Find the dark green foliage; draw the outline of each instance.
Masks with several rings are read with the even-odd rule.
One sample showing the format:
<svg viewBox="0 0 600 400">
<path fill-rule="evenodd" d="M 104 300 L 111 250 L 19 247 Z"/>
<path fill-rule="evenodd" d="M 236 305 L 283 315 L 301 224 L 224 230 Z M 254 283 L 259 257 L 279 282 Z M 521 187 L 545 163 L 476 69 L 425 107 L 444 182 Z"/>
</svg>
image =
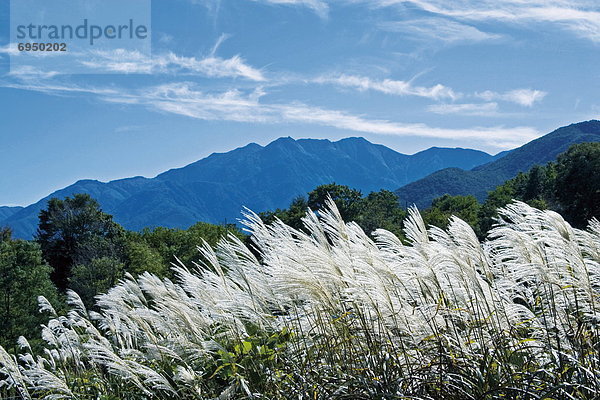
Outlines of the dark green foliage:
<svg viewBox="0 0 600 400">
<path fill-rule="evenodd" d="M 43 296 L 56 306 L 58 302 L 57 292 L 50 278 L 51 267 L 42 260 L 42 253 L 37 243 L 20 240 L 12 240 L 6 238 L 0 241 L 0 345 L 12 349 L 16 344 L 16 339 L 20 336 L 27 336 L 34 340 L 38 339 L 30 335 L 40 332 L 39 325 L 47 320 L 47 317 L 38 312 L 37 296 Z"/>
<path fill-rule="evenodd" d="M 358 206 L 359 211 L 355 220 L 368 235 L 377 229 L 385 229 L 395 234 L 399 237 L 403 237 L 402 229 L 403 225 L 403 220 L 407 217 L 407 212 L 401 208 L 397 196 L 392 192 L 386 190 L 382 190 L 378 192 L 373 192 L 359 201 Z"/>
<path fill-rule="evenodd" d="M 7 227 L 0 227 L 0 242 L 6 241 L 11 239 L 12 237 L 12 232 L 11 228 Z"/>
<path fill-rule="evenodd" d="M 138 275 L 146 271 L 153 273 L 160 277 L 170 277 L 171 264 L 176 262 L 176 257 L 188 266 L 201 257 L 196 247 L 204 240 L 214 247 L 220 238 L 231 233 L 243 239 L 243 236 L 235 226 L 218 226 L 200 222 L 185 230 L 164 228 L 146 229 L 141 232 L 127 232 L 119 225 L 113 221 L 112 216 L 103 212 L 96 201 L 86 194 L 77 194 L 64 200 L 51 199 L 48 204 L 48 208 L 41 212 L 37 240 L 41 246 L 44 257 L 53 268 L 52 279 L 60 290 L 72 289 L 77 292 L 88 307 L 92 306 L 96 295 L 105 292 L 113 286 L 128 272 L 134 275 Z"/>
<path fill-rule="evenodd" d="M 306 214 L 306 213 L 309 208 L 307 200 L 303 197 L 300 196 L 293 200 L 287 209 L 278 209 L 274 211 L 267 211 L 259 214 L 262 220 L 266 223 L 272 223 L 277 217 L 288 225 L 296 229 L 302 229 L 302 219 Z"/>
<path fill-rule="evenodd" d="M 303 197 L 298 197 L 291 203 L 289 208 L 261 213 L 260 217 L 267 223 L 271 223 L 277 218 L 286 224 L 296 229 L 303 229 L 302 219 L 309 209 L 316 211 L 323 208 L 329 195 L 335 203 L 345 221 L 355 221 L 368 235 L 380 228 L 394 232 L 398 237 L 402 237 L 402 222 L 408 213 L 400 206 L 397 196 L 392 192 L 385 190 L 371 193 L 364 198 L 359 191 L 343 185 L 333 183 L 319 186 L 308 194 L 308 201 Z"/>
<path fill-rule="evenodd" d="M 341 215 L 344 220 L 354 220 L 357 216 L 360 210 L 359 204 L 362 197 L 361 192 L 344 185 L 338 185 L 334 183 L 319 186 L 309 193 L 308 198 L 308 207 L 313 210 L 320 210 L 325 207 L 327 199 L 330 198 L 334 201 Z"/>
<path fill-rule="evenodd" d="M 39 215 L 39 224 L 36 239 L 41 246 L 44 258 L 53 267 L 52 280 L 61 291 L 67 290 L 71 276 L 71 271 L 74 265 L 82 265 L 90 263 L 94 258 L 111 257 L 120 260 L 123 254 L 122 250 L 124 233 L 123 229 L 113 221 L 111 216 L 103 212 L 96 201 L 86 194 L 77 194 L 72 197 L 67 197 L 63 200 L 56 198 L 50 199 L 47 208 L 41 211 Z"/>
<path fill-rule="evenodd" d="M 600 216 L 600 142 L 573 145 L 567 152 L 560 155 L 556 162 L 551 162 L 544 166 L 534 166 L 528 173 L 521 173 L 489 193 L 488 197 L 482 206 L 479 216 L 478 232 L 483 236 L 492 226 L 497 215 L 497 208 L 502 207 L 514 200 L 520 200 L 540 209 L 552 209 L 562 214 L 565 219 L 578 228 L 585 228 L 587 223 L 591 218 Z"/>
<path fill-rule="evenodd" d="M 445 195 L 434 200 L 431 207 L 424 211 L 422 214 L 424 221 L 427 225 L 433 225 L 445 229 L 448 225 L 450 217 L 455 216 L 459 217 L 473 227 L 477 226 L 479 219 L 478 215 L 481 207 L 475 196 L 455 196 Z"/>
<path fill-rule="evenodd" d="M 204 240 L 210 245 L 214 247 L 222 237 L 232 234 L 243 240 L 244 236 L 234 225 L 215 225 L 202 222 L 198 222 L 186 230 L 166 228 L 145 229 L 141 232 L 128 232 L 126 245 L 127 263 L 126 270 L 135 276 L 147 270 L 161 277 L 170 276 L 171 267 L 178 259 L 186 265 L 191 267 L 193 262 L 200 262 L 200 256 L 198 248 Z"/>
<path fill-rule="evenodd" d="M 94 297 L 98 294 L 104 293 L 117 284 L 119 280 L 123 277 L 124 269 L 124 264 L 118 259 L 107 257 L 94 258 L 85 264 L 75 265 L 72 270 L 72 275 L 70 279 L 70 288 L 78 293 L 84 303 L 90 308 L 94 303 Z"/>
<path fill-rule="evenodd" d="M 556 171 L 555 196 L 560 205 L 565 218 L 577 226 L 584 226 L 591 218 L 600 216 L 600 143 L 591 143 L 573 146 L 558 158 L 556 165 Z"/>
</svg>

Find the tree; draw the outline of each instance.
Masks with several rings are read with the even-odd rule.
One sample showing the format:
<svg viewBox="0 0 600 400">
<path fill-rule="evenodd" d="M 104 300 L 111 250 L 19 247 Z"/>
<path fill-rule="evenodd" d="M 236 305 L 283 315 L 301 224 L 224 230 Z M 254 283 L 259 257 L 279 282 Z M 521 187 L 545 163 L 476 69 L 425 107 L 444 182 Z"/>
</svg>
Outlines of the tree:
<svg viewBox="0 0 600 400">
<path fill-rule="evenodd" d="M 327 198 L 330 196 L 336 204 L 341 215 L 345 221 L 350 221 L 355 220 L 358 213 L 358 206 L 362 196 L 361 192 L 344 185 L 340 185 L 333 183 L 319 186 L 309 193 L 308 198 L 308 207 L 313 210 L 319 210 L 325 207 Z"/>
<path fill-rule="evenodd" d="M 480 209 L 480 205 L 475 197 L 471 195 L 465 196 L 453 196 L 446 194 L 444 196 L 434 199 L 430 208 L 424 211 L 423 216 L 424 222 L 429 225 L 433 225 L 445 229 L 448 225 L 450 216 L 456 216 L 466 222 L 473 227 L 477 227 L 479 220 L 478 214 Z"/>
<path fill-rule="evenodd" d="M 177 262 L 176 257 L 186 265 L 190 265 L 194 262 L 199 262 L 201 257 L 197 247 L 204 241 L 214 247 L 222 237 L 232 234 L 243 240 L 244 236 L 234 225 L 215 225 L 207 223 L 198 222 L 186 230 L 160 227 L 153 229 L 145 229 L 140 232 L 128 232 L 126 249 L 127 257 L 126 270 L 135 275 L 147 270 L 153 272 L 162 277 L 171 277 L 170 273 L 172 264 Z"/>
<path fill-rule="evenodd" d="M 372 192 L 365 198 L 360 203 L 357 216 L 356 221 L 367 234 L 370 234 L 377 229 L 385 229 L 395 234 L 402 239 L 403 235 L 402 231 L 403 221 L 407 215 L 406 211 L 401 208 L 398 197 L 392 192 L 386 190 L 382 190 L 378 192 Z"/>
<path fill-rule="evenodd" d="M 268 211 L 258 214 L 265 223 L 272 223 L 277 218 L 286 224 L 296 229 L 302 229 L 303 225 L 302 219 L 306 214 L 309 208 L 308 203 L 305 197 L 301 196 L 295 198 L 287 209 L 278 209 L 274 211 Z"/>
<path fill-rule="evenodd" d="M 0 244 L 0 346 L 14 346 L 17 338 L 22 335 L 30 336 L 32 332 L 39 332 L 38 326 L 46 320 L 38 311 L 37 296 L 44 296 L 57 307 L 58 302 L 57 291 L 50 278 L 51 267 L 43 261 L 41 249 L 37 243 L 20 240 L 2 240 Z"/>
<path fill-rule="evenodd" d="M 124 233 L 123 229 L 112 220 L 112 216 L 103 212 L 98 203 L 87 194 L 77 194 L 72 197 L 67 197 L 63 200 L 56 198 L 49 199 L 47 208 L 41 211 L 39 215 L 39 226 L 37 231 L 36 240 L 40 243 L 43 255 L 53 269 L 52 280 L 61 291 L 65 291 L 68 286 L 72 267 L 76 264 L 87 264 L 95 258 L 110 257 L 120 259 L 122 255 L 122 248 Z"/>
<path fill-rule="evenodd" d="M 557 160 L 556 172 L 555 195 L 560 205 L 561 210 L 567 220 L 579 227 L 584 227 L 591 218 L 600 216 L 600 142 L 578 144 L 571 146 L 568 151 L 560 155 Z"/>
<path fill-rule="evenodd" d="M 163 277 L 167 275 L 169 270 L 169 265 L 163 258 L 159 251 L 142 239 L 138 233 L 129 231 L 126 246 L 126 253 L 127 263 L 126 270 L 136 277 L 146 271 L 158 276 Z"/>
<path fill-rule="evenodd" d="M 12 237 L 12 229 L 9 227 L 0 227 L 0 243 L 6 241 L 10 240 Z"/>
<path fill-rule="evenodd" d="M 72 275 L 70 278 L 70 288 L 78 293 L 85 305 L 89 308 L 93 307 L 94 303 L 94 297 L 98 294 L 107 292 L 112 287 L 116 285 L 123 276 L 124 269 L 124 265 L 120 260 L 110 257 L 102 257 L 100 258 L 94 258 L 86 264 L 75 265 L 72 270 Z"/>
</svg>

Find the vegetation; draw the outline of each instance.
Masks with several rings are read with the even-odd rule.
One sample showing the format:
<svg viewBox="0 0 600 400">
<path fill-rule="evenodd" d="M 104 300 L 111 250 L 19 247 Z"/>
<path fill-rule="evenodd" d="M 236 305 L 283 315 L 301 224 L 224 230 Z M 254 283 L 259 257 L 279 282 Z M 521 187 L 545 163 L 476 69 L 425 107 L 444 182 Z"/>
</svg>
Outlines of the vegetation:
<svg viewBox="0 0 600 400">
<path fill-rule="evenodd" d="M 147 273 L 128 278 L 97 299 L 98 312 L 88 312 L 75 292 L 66 292 L 71 309 L 66 317 L 53 317 L 43 329 L 47 350 L 35 356 L 22 338 L 19 360 L 0 349 L 4 394 L 24 398 L 180 399 L 249 398 L 288 399 L 490 399 L 494 398 L 539 399 L 594 398 L 600 389 L 600 334 L 600 222 L 593 220 L 587 231 L 574 229 L 555 212 L 534 209 L 524 203 L 514 203 L 500 211 L 502 219 L 482 245 L 468 224 L 454 216 L 445 230 L 427 227 L 415 209 L 405 223 L 406 246 L 392 233 L 379 229 L 372 240 L 356 223 L 344 223 L 333 201 L 327 209 L 306 215 L 303 232 L 278 222 L 266 226 L 256 215 L 248 222 L 260 260 L 235 236 L 221 242 L 215 252 L 209 245 L 202 246 L 203 264 L 199 267 L 175 267 L 176 282 Z"/>
<path fill-rule="evenodd" d="M 496 187 L 513 178 L 520 172 L 525 172 L 537 165 L 544 165 L 549 162 L 555 161 L 558 156 L 568 150 L 570 146 L 580 143 L 600 142 L 600 121 L 592 120 L 563 127 L 511 151 L 504 156 L 492 162 L 467 170 L 455 168 L 447 168 L 431 174 L 424 178 L 409 184 L 395 191 L 399 198 L 410 205 L 414 204 L 421 209 L 429 207 L 434 199 L 445 194 L 456 195 L 473 195 L 481 202 L 485 201 L 488 193 Z"/>
<path fill-rule="evenodd" d="M 35 240 L 40 244 L 44 257 L 53 269 L 52 280 L 63 293 L 69 286 L 69 282 L 73 279 L 72 270 L 76 264 L 81 270 L 98 258 L 109 258 L 118 263 L 122 260 L 124 231 L 120 226 L 113 221 L 111 216 L 101 211 L 98 203 L 87 194 L 77 194 L 73 197 L 68 197 L 64 199 L 52 198 L 48 203 L 47 208 L 41 211 L 39 217 L 39 226 Z"/>
<path fill-rule="evenodd" d="M 600 216 L 600 143 L 574 145 L 554 162 L 520 174 L 491 191 L 483 205 L 475 197 L 443 195 L 421 212 L 403 209 L 394 193 L 384 190 L 368 194 L 337 184 L 322 185 L 292 202 L 289 208 L 248 216 L 247 227 L 252 236 L 244 236 L 235 226 L 198 223 L 187 229 L 154 228 L 132 233 L 120 227 L 88 194 L 51 200 L 42 212 L 36 241 L 12 240 L 10 229 L 0 229 L 0 396 L 27 399 L 214 398 L 325 399 L 333 398 L 424 399 L 545 399 L 592 398 L 600 389 L 600 223 L 594 218 Z M 36 333 L 46 317 L 37 312 L 38 305 L 52 318 Z"/>
<path fill-rule="evenodd" d="M 370 234 L 380 228 L 389 230 L 401 237 L 402 233 L 403 222 L 408 213 L 400 206 L 397 196 L 392 192 L 385 190 L 371 193 L 363 198 L 361 192 L 344 185 L 332 184 L 320 185 L 308 194 L 308 200 L 303 197 L 298 197 L 293 201 L 288 209 L 278 209 L 274 211 L 261 213 L 260 217 L 267 223 L 271 223 L 278 219 L 294 229 L 304 230 L 303 218 L 308 210 L 318 210 L 323 208 L 328 198 L 333 200 L 341 215 L 345 220 L 354 221 L 366 232 Z"/>
<path fill-rule="evenodd" d="M 521 173 L 514 178 L 508 181 L 491 192 L 481 208 L 477 230 L 483 236 L 492 226 L 497 215 L 496 209 L 507 205 L 514 199 L 526 202 L 531 205 L 543 209 L 551 209 L 561 213 L 567 221 L 579 228 L 584 228 L 589 220 L 595 217 L 600 217 L 600 143 L 574 144 L 569 150 L 559 156 L 556 161 L 543 166 L 534 166 L 528 173 Z"/>
<path fill-rule="evenodd" d="M 4 234 L 0 234 L 0 328 L 0 344 L 14 350 L 18 336 L 27 335 L 32 339 L 32 343 L 38 343 L 41 338 L 37 333 L 39 326 L 46 318 L 38 313 L 37 297 L 41 295 L 54 304 L 58 303 L 57 292 L 50 279 L 51 268 L 42 260 L 42 253 L 38 244 L 21 240 L 11 240 L 9 230 L 3 230 Z"/>
<path fill-rule="evenodd" d="M 46 318 L 38 313 L 37 296 L 44 296 L 52 307 L 60 311 L 65 308 L 64 295 L 68 289 L 76 291 L 87 308 L 94 308 L 96 295 L 106 292 L 126 276 L 137 276 L 147 271 L 159 277 L 171 277 L 171 265 L 179 259 L 187 265 L 200 261 L 197 246 L 203 242 L 215 247 L 220 238 L 232 234 L 239 238 L 245 237 L 236 227 L 197 223 L 186 230 L 161 228 L 139 232 L 129 232 L 113 221 L 111 216 L 103 212 L 96 201 L 85 193 L 62 199 L 51 199 L 46 209 L 41 211 L 38 233 L 36 241 L 12 240 L 10 228 L 0 228 L 0 345 L 14 350 L 18 336 L 29 335 L 34 348 L 41 342 L 39 335 L 31 335 Z"/>
</svg>

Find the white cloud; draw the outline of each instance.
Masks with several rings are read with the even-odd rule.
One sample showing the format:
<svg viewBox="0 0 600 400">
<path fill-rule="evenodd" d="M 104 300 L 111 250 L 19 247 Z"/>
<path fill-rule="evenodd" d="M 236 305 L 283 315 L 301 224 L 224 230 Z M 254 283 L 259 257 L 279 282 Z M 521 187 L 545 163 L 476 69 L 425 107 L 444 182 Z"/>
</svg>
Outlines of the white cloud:
<svg viewBox="0 0 600 400">
<path fill-rule="evenodd" d="M 95 51 L 81 61 L 82 65 L 95 70 L 112 72 L 149 74 L 156 73 L 169 73 L 196 74 L 209 77 L 224 78 L 235 78 L 239 77 L 255 81 L 264 81 L 265 79 L 261 71 L 248 65 L 239 55 L 226 59 L 221 58 L 213 54 L 207 57 L 199 59 L 192 57 L 179 56 L 171 52 L 165 54 L 149 57 L 137 51 L 128 51 L 119 49 L 112 51 Z"/>
<path fill-rule="evenodd" d="M 256 2 L 275 5 L 282 5 L 295 6 L 306 7 L 314 11 L 318 15 L 322 18 L 327 17 L 329 9 L 329 7 L 326 1 L 316 0 L 253 0 Z"/>
<path fill-rule="evenodd" d="M 496 116 L 498 113 L 498 104 L 494 102 L 490 103 L 475 103 L 453 104 L 437 104 L 428 106 L 427 110 L 434 113 L 443 115 L 454 114 L 470 116 Z"/>
<path fill-rule="evenodd" d="M 570 31 L 580 37 L 596 42 L 600 42 L 600 12 L 597 0 L 463 0 L 459 1 L 437 0 L 355 0 L 355 2 L 365 2 L 374 7 L 385 7 L 403 4 L 412 4 L 430 13 L 465 21 L 499 21 L 505 23 L 524 25 L 534 23 L 552 23 L 559 27 Z"/>
<path fill-rule="evenodd" d="M 268 5 L 279 5 L 290 6 L 305 7 L 311 10 L 322 18 L 326 18 L 329 11 L 329 6 L 326 0 L 251 0 L 255 2 Z M 202 4 L 210 11 L 214 13 L 220 9 L 221 0 L 188 0 L 194 4 Z M 244 2 L 249 0 L 240 0 Z"/>
<path fill-rule="evenodd" d="M 472 26 L 441 18 L 432 18 L 424 18 L 402 21 L 390 21 L 382 22 L 377 26 L 382 30 L 391 32 L 404 33 L 414 37 L 439 42 L 447 43 L 470 42 L 479 42 L 499 39 L 503 36 L 496 34 L 486 33 Z"/>
<path fill-rule="evenodd" d="M 393 80 L 389 79 L 379 80 L 374 80 L 368 77 L 342 74 L 338 76 L 324 76 L 314 79 L 313 82 L 323 84 L 331 84 L 339 86 L 353 88 L 360 91 L 372 90 L 391 95 L 424 97 L 437 100 L 440 99 L 456 99 L 460 97 L 460 94 L 456 93 L 450 88 L 440 84 L 429 87 L 415 86 L 409 81 Z"/>
<path fill-rule="evenodd" d="M 500 100 L 514 103 L 522 106 L 531 107 L 537 102 L 542 101 L 547 94 L 546 92 L 538 90 L 526 89 L 517 89 L 501 93 L 490 91 L 485 91 L 481 93 L 476 93 L 475 96 L 487 101 Z"/>
<path fill-rule="evenodd" d="M 518 146 L 539 136 L 539 132 L 532 127 L 476 127 L 460 129 L 430 127 L 422 123 L 404 123 L 378 119 L 372 119 L 342 111 L 323 108 L 300 103 L 265 103 L 260 101 L 265 92 L 261 88 L 250 91 L 231 90 L 217 93 L 208 93 L 197 89 L 190 83 L 174 83 L 133 90 L 110 88 L 92 88 L 55 84 L 3 85 L 9 87 L 40 91 L 51 94 L 86 93 L 93 95 L 106 102 L 144 106 L 159 111 L 204 120 L 232 121 L 247 123 L 281 124 L 292 123 L 315 125 L 336 128 L 355 132 L 408 137 L 427 137 L 457 140 L 466 139 L 477 141 L 502 149 Z"/>
</svg>

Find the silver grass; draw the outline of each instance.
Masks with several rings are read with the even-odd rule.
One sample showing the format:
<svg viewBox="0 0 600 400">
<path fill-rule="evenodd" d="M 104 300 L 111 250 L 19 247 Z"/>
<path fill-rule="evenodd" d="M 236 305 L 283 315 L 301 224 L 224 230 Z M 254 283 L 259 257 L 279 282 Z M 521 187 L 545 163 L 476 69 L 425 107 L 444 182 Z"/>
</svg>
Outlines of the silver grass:
<svg viewBox="0 0 600 400">
<path fill-rule="evenodd" d="M 201 264 L 185 266 L 180 261 L 173 266 L 175 281 L 145 273 L 135 278 L 129 275 L 106 293 L 97 297 L 98 312 L 87 311 L 76 293 L 68 292 L 69 315 L 57 317 L 48 302 L 40 299 L 40 307 L 55 315 L 42 329 L 42 337 L 47 344 L 41 356 L 33 357 L 27 344 L 19 364 L 2 349 L 0 364 L 8 378 L 0 384 L 52 398 L 77 398 L 83 389 L 73 383 L 88 373 L 97 377 L 99 391 L 124 387 L 143 396 L 162 398 L 234 398 L 259 396 L 249 377 L 253 367 L 268 383 L 281 379 L 268 362 L 247 361 L 265 349 L 258 339 L 292 331 L 293 337 L 278 349 L 283 376 L 296 377 L 298 385 L 349 369 L 368 377 L 366 386 L 377 383 L 376 371 L 387 359 L 400 373 L 397 395 L 427 398 L 436 396 L 421 394 L 418 382 L 436 379 L 465 398 L 478 398 L 474 394 L 484 376 L 481 365 L 488 365 L 490 375 L 501 362 L 508 376 L 529 376 L 531 390 L 542 390 L 546 377 L 574 368 L 582 382 L 600 382 L 597 352 L 600 291 L 600 222 L 592 220 L 587 231 L 573 229 L 558 213 L 537 210 L 518 201 L 500 210 L 500 219 L 482 244 L 464 221 L 452 216 L 447 230 L 426 227 L 417 209 L 410 209 L 405 229 L 408 245 L 386 230 L 376 230 L 373 241 L 355 222 L 345 223 L 332 200 L 318 214 L 309 210 L 303 220 L 305 230 L 296 230 L 277 220 L 268 226 L 255 214 L 247 210 L 245 223 L 260 257 L 256 257 L 235 235 L 222 239 L 215 249 L 200 242 Z M 214 389 L 210 382 L 226 368 L 232 368 L 226 385 Z M 350 390 L 346 384 L 336 384 L 335 394 Z M 555 389 L 568 399 L 568 385 Z M 594 391 L 582 383 L 580 390 Z M 535 374 L 527 371 L 536 364 Z"/>
</svg>

